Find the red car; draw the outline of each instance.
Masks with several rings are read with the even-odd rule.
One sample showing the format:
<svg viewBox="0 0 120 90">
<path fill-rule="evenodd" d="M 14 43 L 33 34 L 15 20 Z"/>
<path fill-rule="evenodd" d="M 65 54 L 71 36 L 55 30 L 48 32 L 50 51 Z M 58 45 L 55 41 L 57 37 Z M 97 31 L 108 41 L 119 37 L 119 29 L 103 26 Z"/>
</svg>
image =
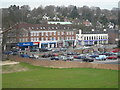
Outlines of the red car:
<svg viewBox="0 0 120 90">
<path fill-rule="evenodd" d="M 107 57 L 107 59 L 117 59 L 119 57 L 113 56 L 109 56 L 111 57 Z"/>
</svg>

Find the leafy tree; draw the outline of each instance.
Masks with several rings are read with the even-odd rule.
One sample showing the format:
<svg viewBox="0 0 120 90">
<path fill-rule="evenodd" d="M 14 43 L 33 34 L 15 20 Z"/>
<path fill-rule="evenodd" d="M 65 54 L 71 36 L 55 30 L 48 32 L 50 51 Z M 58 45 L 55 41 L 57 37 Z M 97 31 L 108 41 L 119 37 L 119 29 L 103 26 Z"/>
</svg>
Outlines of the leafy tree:
<svg viewBox="0 0 120 90">
<path fill-rule="evenodd" d="M 73 18 L 73 19 L 78 17 L 79 15 L 77 9 L 77 7 L 75 5 L 74 7 L 70 14 L 70 17 Z"/>
</svg>

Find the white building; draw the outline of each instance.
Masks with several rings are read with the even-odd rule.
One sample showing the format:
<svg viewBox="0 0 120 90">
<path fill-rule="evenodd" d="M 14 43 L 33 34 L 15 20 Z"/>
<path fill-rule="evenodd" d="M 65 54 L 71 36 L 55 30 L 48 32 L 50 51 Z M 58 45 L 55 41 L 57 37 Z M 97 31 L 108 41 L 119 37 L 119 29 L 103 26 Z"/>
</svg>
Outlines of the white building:
<svg viewBox="0 0 120 90">
<path fill-rule="evenodd" d="M 108 44 L 108 34 L 104 32 L 85 32 L 85 33 L 80 30 L 79 29 L 79 33 L 77 35 L 76 33 L 76 38 L 78 42 L 79 45 L 87 45 L 100 44 Z"/>
</svg>

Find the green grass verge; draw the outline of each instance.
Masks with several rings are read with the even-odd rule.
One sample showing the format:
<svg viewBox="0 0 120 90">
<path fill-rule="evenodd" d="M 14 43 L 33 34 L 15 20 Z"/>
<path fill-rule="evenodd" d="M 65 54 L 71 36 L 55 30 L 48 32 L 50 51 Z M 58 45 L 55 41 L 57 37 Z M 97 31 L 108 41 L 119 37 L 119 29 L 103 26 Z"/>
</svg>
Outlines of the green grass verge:
<svg viewBox="0 0 120 90">
<path fill-rule="evenodd" d="M 118 71 L 116 70 L 112 70 L 98 69 L 80 68 L 59 69 L 55 68 L 56 69 L 50 68 L 41 67 L 37 66 L 33 66 L 25 63 L 20 63 L 20 65 L 24 67 L 29 68 L 27 71 L 16 72 L 4 74 L 2 75 L 3 81 L 3 88 L 118 88 Z M 7 66 L 3 66 L 3 70 L 5 67 Z"/>
</svg>

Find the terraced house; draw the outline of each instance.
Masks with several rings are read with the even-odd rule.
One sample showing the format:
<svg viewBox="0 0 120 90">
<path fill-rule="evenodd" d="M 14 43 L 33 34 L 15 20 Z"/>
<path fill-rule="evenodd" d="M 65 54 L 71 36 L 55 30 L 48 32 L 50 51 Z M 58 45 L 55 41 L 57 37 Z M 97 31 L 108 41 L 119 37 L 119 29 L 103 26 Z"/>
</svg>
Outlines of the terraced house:
<svg viewBox="0 0 120 90">
<path fill-rule="evenodd" d="M 76 38 L 76 30 L 73 30 L 72 25 L 68 23 L 66 25 L 65 22 L 61 24 L 60 23 L 56 24 L 57 23 L 47 24 L 32 24 L 22 23 L 15 26 L 14 29 L 13 29 L 8 33 L 7 38 L 7 46 L 10 46 L 12 49 L 12 47 L 17 45 L 18 47 L 22 49 L 39 48 L 47 48 L 45 47 L 52 48 L 59 47 L 70 46 L 72 45 Z"/>
</svg>

